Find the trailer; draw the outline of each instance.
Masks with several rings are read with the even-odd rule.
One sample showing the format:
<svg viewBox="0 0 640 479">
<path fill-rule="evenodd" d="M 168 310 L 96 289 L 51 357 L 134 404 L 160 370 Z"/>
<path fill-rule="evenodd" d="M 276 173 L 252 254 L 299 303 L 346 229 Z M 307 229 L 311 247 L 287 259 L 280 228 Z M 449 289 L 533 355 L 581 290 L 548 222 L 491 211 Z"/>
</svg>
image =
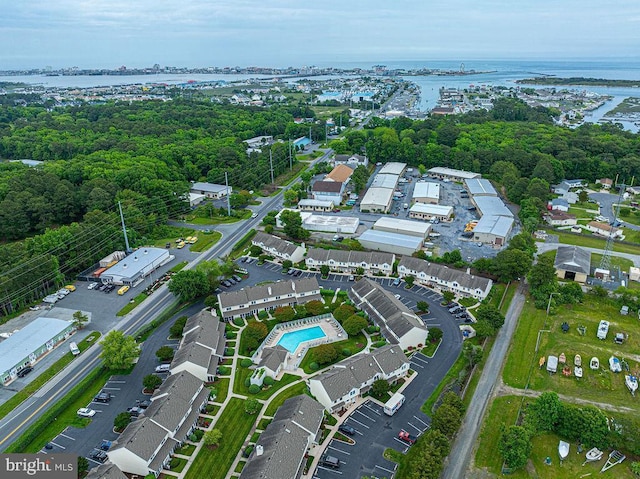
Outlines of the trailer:
<svg viewBox="0 0 640 479">
<path fill-rule="evenodd" d="M 405 396 L 399 393 L 394 393 L 392 397 L 385 403 L 384 408 L 384 413 L 392 417 L 398 409 L 404 404 L 405 400 Z"/>
</svg>

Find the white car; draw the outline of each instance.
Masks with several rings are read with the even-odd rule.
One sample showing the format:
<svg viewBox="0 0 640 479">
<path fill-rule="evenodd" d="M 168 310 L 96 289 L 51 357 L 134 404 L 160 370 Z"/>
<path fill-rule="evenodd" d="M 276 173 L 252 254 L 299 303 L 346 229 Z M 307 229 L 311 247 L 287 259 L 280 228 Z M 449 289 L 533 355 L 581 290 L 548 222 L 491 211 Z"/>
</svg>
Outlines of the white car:
<svg viewBox="0 0 640 479">
<path fill-rule="evenodd" d="M 78 416 L 85 417 L 93 417 L 96 413 L 96 411 L 88 408 L 80 408 L 77 412 Z"/>
<path fill-rule="evenodd" d="M 257 213 L 253 213 L 251 216 L 251 218 L 257 218 L 258 214 Z"/>
<path fill-rule="evenodd" d="M 92 290 L 98 287 L 100 285 L 96 282 L 91 282 L 88 286 L 87 288 L 90 290 Z"/>
</svg>

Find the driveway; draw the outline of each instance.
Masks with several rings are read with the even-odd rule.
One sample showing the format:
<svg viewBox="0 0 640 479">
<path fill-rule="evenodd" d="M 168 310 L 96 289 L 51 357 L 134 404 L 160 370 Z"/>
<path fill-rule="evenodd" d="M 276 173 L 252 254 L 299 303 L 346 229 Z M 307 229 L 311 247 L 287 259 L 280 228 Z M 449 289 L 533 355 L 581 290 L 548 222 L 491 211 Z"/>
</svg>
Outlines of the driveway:
<svg viewBox="0 0 640 479">
<path fill-rule="evenodd" d="M 601 215 L 609 218 L 612 222 L 615 216 L 614 211 L 614 205 L 618 205 L 619 195 L 607 193 L 589 193 L 589 198 L 590 198 L 596 201 L 600 204 L 600 209 Z M 621 218 L 618 219 L 624 227 L 636 231 L 640 231 L 640 226 L 626 222 Z"/>
</svg>

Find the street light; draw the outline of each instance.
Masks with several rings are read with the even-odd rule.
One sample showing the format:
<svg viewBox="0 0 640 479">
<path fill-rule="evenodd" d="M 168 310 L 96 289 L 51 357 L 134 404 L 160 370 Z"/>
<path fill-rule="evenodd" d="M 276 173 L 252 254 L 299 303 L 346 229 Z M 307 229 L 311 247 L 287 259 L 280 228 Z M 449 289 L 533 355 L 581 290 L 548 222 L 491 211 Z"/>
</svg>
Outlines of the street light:
<svg viewBox="0 0 640 479">
<path fill-rule="evenodd" d="M 548 317 L 550 310 L 550 306 L 552 298 L 554 295 L 558 295 L 561 293 L 557 292 L 553 292 L 549 294 L 549 299 L 546 311 L 546 316 Z M 546 319 L 545 321 L 545 327 L 546 325 Z"/>
</svg>

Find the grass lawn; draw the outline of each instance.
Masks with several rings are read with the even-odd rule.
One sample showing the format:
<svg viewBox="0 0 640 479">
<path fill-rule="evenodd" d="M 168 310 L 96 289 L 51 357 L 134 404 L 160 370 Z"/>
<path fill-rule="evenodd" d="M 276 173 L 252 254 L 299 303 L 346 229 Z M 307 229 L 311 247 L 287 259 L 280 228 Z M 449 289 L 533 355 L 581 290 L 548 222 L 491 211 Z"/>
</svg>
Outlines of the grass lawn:
<svg viewBox="0 0 640 479">
<path fill-rule="evenodd" d="M 144 292 L 139 294 L 132 300 L 124 306 L 121 310 L 116 313 L 116 316 L 124 316 L 130 312 L 149 296 Z"/>
<path fill-rule="evenodd" d="M 203 233 L 198 237 L 198 241 L 190 246 L 190 251 L 195 252 L 200 252 L 204 251 L 208 249 L 219 241 L 222 235 L 219 231 L 213 231 L 209 233 Z"/>
<path fill-rule="evenodd" d="M 627 271 L 628 273 L 630 267 L 634 265 L 632 260 L 625 258 L 618 257 L 614 256 L 610 256 L 610 263 L 612 267 L 619 267 L 621 271 Z M 599 265 L 602 259 L 602 254 L 592 253 L 591 256 L 591 265 Z"/>
<path fill-rule="evenodd" d="M 629 354 L 636 354 L 640 348 L 640 337 L 630 333 L 628 340 L 622 345 L 615 344 L 612 339 L 616 332 L 631 332 L 637 330 L 637 319 L 633 316 L 619 315 L 618 308 L 613 302 L 586 295 L 584 302 L 578 305 L 560 306 L 556 314 L 549 316 L 547 327 L 550 333 L 541 333 L 540 348 L 536 355 L 535 347 L 539 330 L 543 329 L 546 314 L 545 310 L 536 310 L 531 299 L 525 304 L 508 355 L 503 374 L 504 383 L 514 387 L 524 388 L 532 364 L 534 364 L 529 388 L 540 391 L 553 391 L 574 397 L 628 407 L 634 404 L 624 383 L 623 375 L 610 372 L 608 366 L 608 359 L 613 354 L 628 361 L 631 371 L 640 372 L 640 363 L 630 359 Z M 583 362 L 584 378 L 566 377 L 559 372 L 551 375 L 543 368 L 538 368 L 538 360 L 540 356 L 558 355 L 565 352 L 568 365 L 573 366 L 574 354 L 580 354 Z M 599 320 L 608 320 L 610 324 L 608 340 L 602 341 L 595 338 Z M 592 356 L 599 357 L 601 368 L 596 371 L 589 369 L 588 364 Z M 561 332 L 561 324 L 566 321 L 571 326 L 568 333 Z M 577 330 L 580 325 L 587 326 L 586 336 L 581 336 Z"/>
<path fill-rule="evenodd" d="M 0 406 L 0 418 L 7 416 L 11 411 L 28 398 L 39 389 L 50 379 L 67 366 L 75 357 L 69 352 L 49 367 L 46 371 L 42 372 L 39 376 L 8 400 Z M 100 336 L 100 332 L 94 332 L 77 345 L 81 353 L 97 342 Z"/>
<path fill-rule="evenodd" d="M 586 235 L 577 235 L 559 231 L 557 230 L 547 230 L 548 234 L 558 235 L 560 243 L 601 249 L 605 249 L 606 240 L 598 237 Z M 615 251 L 633 254 L 640 254 L 640 245 L 622 244 L 618 242 L 614 242 L 613 249 Z"/>
<path fill-rule="evenodd" d="M 424 355 L 430 358 L 433 356 L 436 351 L 442 340 L 443 339 L 441 339 L 436 342 L 435 343 L 430 341 L 428 343 L 421 351 Z"/>
<path fill-rule="evenodd" d="M 222 378 L 218 378 L 214 381 L 210 387 L 217 390 L 217 394 L 215 400 L 213 401 L 222 403 L 227 398 L 230 382 L 230 377 L 224 377 Z"/>
<path fill-rule="evenodd" d="M 183 238 L 187 236 L 192 236 L 198 233 L 197 231 L 191 228 L 171 226 L 165 226 L 172 234 L 168 237 L 161 238 L 153 240 L 153 246 L 163 248 L 165 247 L 166 243 L 170 243 L 175 247 L 175 241 L 179 238 Z"/>
<path fill-rule="evenodd" d="M 503 297 L 502 302 L 502 306 L 501 304 L 500 310 L 502 314 L 506 314 L 506 313 L 520 283 L 516 282 L 511 282 L 508 287 L 506 293 Z"/>
<path fill-rule="evenodd" d="M 470 298 L 462 298 L 457 302 L 463 306 L 468 308 L 477 304 L 478 302 L 479 301 L 474 298 L 468 297 Z"/>
<path fill-rule="evenodd" d="M 245 220 L 250 218 L 252 214 L 251 210 L 244 209 L 242 210 L 242 215 L 238 217 L 234 216 L 223 216 L 203 217 L 199 217 L 192 215 L 185 216 L 185 222 L 191 224 L 204 225 L 229 224 L 239 222 L 237 221 Z"/>
<path fill-rule="evenodd" d="M 179 263 L 178 263 L 172 267 L 169 271 L 170 272 L 178 272 L 182 270 L 188 263 L 187 261 L 183 261 Z"/>
<path fill-rule="evenodd" d="M 271 402 L 265 411 L 265 415 L 269 416 L 273 416 L 279 407 L 288 399 L 292 397 L 304 394 L 307 388 L 305 382 L 300 382 L 280 392 Z"/>
<path fill-rule="evenodd" d="M 195 450 L 196 446 L 192 444 L 185 444 L 177 449 L 175 450 L 176 454 L 179 454 L 187 456 L 191 456 Z"/>
<path fill-rule="evenodd" d="M 209 479 L 224 479 L 249 432 L 257 419 L 257 415 L 247 415 L 244 410 L 244 400 L 237 398 L 232 398 L 215 425 L 215 428 L 221 430 L 223 439 L 219 447 L 213 450 L 203 447 L 198 454 L 186 475 L 186 479 L 200 479 L 205 477 Z"/>
<path fill-rule="evenodd" d="M 301 377 L 285 373 L 281 380 L 275 382 L 273 386 L 262 390 L 256 394 L 251 394 L 245 385 L 245 381 L 255 370 L 239 367 L 236 370 L 234 384 L 234 393 L 258 399 L 267 399 L 270 397 L 280 389 L 288 384 L 300 379 Z"/>
<path fill-rule="evenodd" d="M 367 341 L 363 334 L 359 333 L 358 335 L 349 338 L 345 340 L 336 342 L 331 344 L 340 352 L 345 348 L 350 350 L 352 355 L 362 350 L 366 345 Z M 309 374 L 314 372 L 310 367 L 310 363 L 314 362 L 313 355 L 315 348 L 311 348 L 306 354 L 299 366 L 299 367 L 303 369 L 305 373 Z M 325 368 L 340 361 L 346 357 L 340 353 L 334 362 L 321 365 L 321 368 Z"/>
<path fill-rule="evenodd" d="M 501 301 L 503 296 L 506 289 L 506 285 L 502 283 L 494 283 L 490 292 L 488 296 L 487 302 L 497 308 L 499 307 Z"/>
<path fill-rule="evenodd" d="M 467 365 L 467 361 L 461 353 L 460 353 L 456 361 L 452 366 L 443 379 L 431 395 L 426 401 L 421 408 L 422 411 L 430 417 L 432 414 L 432 409 L 445 387 L 458 378 L 460 374 Z"/>
<path fill-rule="evenodd" d="M 171 459 L 172 464 L 171 469 L 172 472 L 180 473 L 183 470 L 187 463 L 186 459 L 175 457 Z"/>
</svg>

